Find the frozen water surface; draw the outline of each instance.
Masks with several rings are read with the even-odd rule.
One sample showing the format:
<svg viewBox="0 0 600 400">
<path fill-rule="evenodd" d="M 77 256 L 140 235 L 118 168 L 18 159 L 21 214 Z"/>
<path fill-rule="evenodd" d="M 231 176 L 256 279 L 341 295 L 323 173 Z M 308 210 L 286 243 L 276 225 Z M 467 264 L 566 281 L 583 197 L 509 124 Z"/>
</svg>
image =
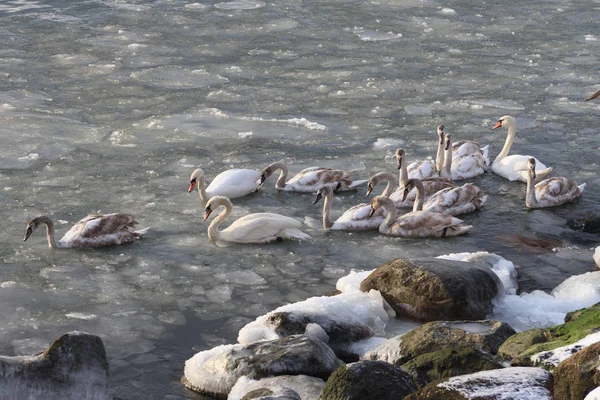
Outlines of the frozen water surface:
<svg viewBox="0 0 600 400">
<path fill-rule="evenodd" d="M 0 220 L 0 321 L 0 355 L 35 353 L 65 331 L 83 330 L 104 338 L 111 366 L 111 394 L 124 399 L 203 398 L 185 390 L 179 382 L 185 361 L 197 352 L 235 342 L 240 328 L 277 307 L 333 293 L 338 279 L 354 271 L 368 271 L 393 258 L 485 251 L 496 253 L 518 266 L 517 295 L 507 295 L 493 316 L 515 322 L 517 329 L 556 323 L 566 312 L 597 297 L 585 278 L 557 287 L 568 278 L 595 270 L 590 247 L 597 246 L 598 237 L 572 231 L 565 226 L 568 219 L 598 209 L 599 101 L 581 101 L 598 89 L 598 2 L 563 2 L 441 3 L 426 1 L 277 1 L 237 0 L 206 3 L 178 0 L 38 1 L 16 0 L 0 3 Z M 588 184 L 582 200 L 551 210 L 526 211 L 523 186 L 490 174 L 473 179 L 490 197 L 481 212 L 463 217 L 474 229 L 468 236 L 443 240 L 403 240 L 366 232 L 325 232 L 318 223 L 303 227 L 315 240 L 311 243 L 284 243 L 265 246 L 216 246 L 208 242 L 201 200 L 187 191 L 191 170 L 202 166 L 209 180 L 227 168 L 263 168 L 273 161 L 284 160 L 293 172 L 316 165 L 350 169 L 360 180 L 384 169 L 397 174 L 392 151 L 403 146 L 410 161 L 435 155 L 435 127 L 442 122 L 455 139 L 474 139 L 490 146 L 491 157 L 499 152 L 507 132 L 490 129 L 504 113 L 517 116 L 518 134 L 512 152 L 534 155 L 560 174 Z M 89 212 L 132 212 L 151 232 L 136 244 L 107 249 L 50 251 L 41 231 L 22 243 L 26 221 L 43 213 L 54 219 L 59 236 Z M 320 220 L 322 205 L 311 206 L 314 194 L 278 193 L 272 177 L 260 192 L 235 201 L 232 219 L 253 212 L 276 212 L 302 220 Z M 549 247 L 569 247 L 579 257 L 559 257 L 546 246 L 523 245 L 523 237 L 561 240 Z M 366 200 L 364 190 L 336 195 L 334 214 Z M 390 320 L 385 332 L 388 337 L 415 326 L 403 321 Z M 349 279 L 342 290 L 356 287 L 358 280 Z M 526 315 L 515 315 L 519 309 L 532 310 Z"/>
</svg>

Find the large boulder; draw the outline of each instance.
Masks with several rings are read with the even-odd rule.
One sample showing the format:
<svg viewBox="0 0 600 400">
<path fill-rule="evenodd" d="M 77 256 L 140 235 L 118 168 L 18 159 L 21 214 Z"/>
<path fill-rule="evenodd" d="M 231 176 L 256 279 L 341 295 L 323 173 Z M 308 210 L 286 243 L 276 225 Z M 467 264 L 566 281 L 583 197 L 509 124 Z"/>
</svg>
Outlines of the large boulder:
<svg viewBox="0 0 600 400">
<path fill-rule="evenodd" d="M 97 336 L 75 331 L 63 335 L 54 341 L 46 351 L 39 355 L 14 357 L 0 356 L 0 398 L 7 399 L 52 399 L 105 400 L 109 398 L 108 387 L 108 363 L 104 346 L 102 340 Z"/>
<path fill-rule="evenodd" d="M 547 352 L 557 349 L 563 349 L 567 346 L 574 345 L 570 351 L 576 352 L 577 347 L 576 343 L 598 330 L 600 326 L 600 302 L 596 305 L 567 314 L 564 324 L 544 329 L 538 328 L 518 333 L 507 339 L 498 350 L 498 355 L 510 361 L 512 365 L 535 365 L 542 364 L 551 369 L 562 360 Z"/>
<path fill-rule="evenodd" d="M 473 347 L 469 346 L 456 346 L 445 349 L 420 355 L 399 367 L 403 370 L 409 373 L 415 383 L 420 387 L 422 387 L 433 381 L 450 377 L 469 374 L 481 371 L 503 368 L 502 364 L 492 356 Z"/>
<path fill-rule="evenodd" d="M 416 260 L 395 259 L 379 267 L 362 282 L 360 287 L 361 291 L 378 290 L 398 315 L 423 321 L 446 320 L 482 320 L 492 309 L 492 299 L 504 289 L 496 273 L 492 272 L 488 263 L 475 261 L 471 262 L 464 262 L 433 258 L 424 258 Z"/>
<path fill-rule="evenodd" d="M 557 367 L 553 370 L 554 380 L 554 394 L 556 399 L 567 400 L 578 400 L 583 398 L 594 389 L 600 385 L 600 341 L 588 346 L 576 354 L 559 363 Z"/>
<path fill-rule="evenodd" d="M 244 376 L 238 380 L 227 397 L 228 400 L 240 400 L 255 399 L 251 396 L 261 395 L 265 393 L 269 396 L 297 396 L 300 400 L 316 399 L 325 384 L 322 379 L 301 375 L 292 376 L 286 375 L 266 378 L 258 380 L 254 380 Z"/>
<path fill-rule="evenodd" d="M 552 400 L 552 374 L 540 368 L 526 367 L 513 367 L 488 371 L 483 371 L 467 375 L 453 377 L 443 381 L 432 382 L 417 392 L 404 398 L 404 400 L 468 400 L 472 399 L 483 400 Z"/>
<path fill-rule="evenodd" d="M 377 361 L 359 361 L 359 362 L 348 364 L 339 368 L 329 378 L 319 396 L 318 400 L 394 400 L 401 399 L 405 396 L 416 391 L 417 387 L 412 381 L 411 377 L 405 372 L 389 363 Z"/>
<path fill-rule="evenodd" d="M 507 324 L 499 321 L 487 320 L 480 321 L 439 321 L 426 323 L 402 336 L 390 339 L 375 349 L 366 354 L 365 358 L 373 360 L 383 360 L 399 366 L 412 359 L 425 353 L 434 352 L 455 347 L 470 346 L 491 354 L 496 354 L 501 344 L 516 332 Z"/>
<path fill-rule="evenodd" d="M 308 375 L 326 380 L 330 374 L 343 364 L 328 346 L 318 339 L 304 335 L 293 335 L 281 339 L 244 345 L 239 344 L 233 345 L 219 346 L 210 350 L 198 353 L 185 362 L 184 376 L 182 380 L 185 386 L 194 391 L 219 397 L 226 397 L 239 378 L 243 376 L 253 379 L 258 379 L 271 376 L 288 375 Z"/>
</svg>

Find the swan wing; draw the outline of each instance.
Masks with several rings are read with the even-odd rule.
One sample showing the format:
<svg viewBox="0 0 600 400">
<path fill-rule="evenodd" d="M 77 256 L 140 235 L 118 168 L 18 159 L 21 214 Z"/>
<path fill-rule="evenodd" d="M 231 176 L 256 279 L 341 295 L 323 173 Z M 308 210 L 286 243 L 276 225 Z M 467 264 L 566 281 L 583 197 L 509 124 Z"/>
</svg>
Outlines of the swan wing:
<svg viewBox="0 0 600 400">
<path fill-rule="evenodd" d="M 370 218 L 369 215 L 371 208 L 370 204 L 363 203 L 352 207 L 344 212 L 334 223 L 331 229 L 338 230 L 364 230 L 377 229 L 383 221 L 386 214 L 384 208 L 378 208 Z"/>
<path fill-rule="evenodd" d="M 543 180 L 535 185 L 535 195 L 539 205 L 546 207 L 563 204 L 571 201 L 580 196 L 581 196 L 581 192 L 580 188 L 574 180 L 563 177 L 554 177 Z"/>
<path fill-rule="evenodd" d="M 272 213 L 258 213 L 256 214 L 250 214 L 236 220 L 227 228 L 220 232 L 220 236 L 222 240 L 230 242 L 245 243 L 263 243 L 275 240 L 279 237 L 284 238 L 299 238 L 298 229 L 301 225 L 300 222 L 290 217 Z"/>
<path fill-rule="evenodd" d="M 412 163 L 407 166 L 407 170 L 409 179 L 423 179 L 438 176 L 438 173 L 435 164 L 432 160 L 427 159 L 427 160 L 416 161 Z"/>
<path fill-rule="evenodd" d="M 404 215 L 397 219 L 390 227 L 390 233 L 397 236 L 414 237 L 443 236 L 445 231 L 448 232 L 448 228 L 454 228 L 458 229 L 463 221 L 450 215 L 428 211 L 416 211 Z"/>
<path fill-rule="evenodd" d="M 492 165 L 493 172 L 506 178 L 512 181 L 519 180 L 526 182 L 527 178 L 528 164 L 528 158 L 534 158 L 536 162 L 536 173 L 546 172 L 546 169 L 548 174 L 552 170 L 547 167 L 536 158 L 534 157 L 522 155 L 510 155 L 500 160 L 495 160 Z"/>
<path fill-rule="evenodd" d="M 328 168 L 316 167 L 312 167 L 301 171 L 288 181 L 286 183 L 285 189 L 295 191 L 306 191 L 311 192 L 316 191 L 325 185 L 330 183 L 339 182 L 344 185 L 349 186 L 352 184 L 352 175 L 350 172 L 342 170 L 336 170 Z"/>
<path fill-rule="evenodd" d="M 133 232 L 128 229 L 136 224 L 134 215 L 118 213 L 105 215 L 97 214 L 92 214 L 79 221 L 63 236 L 59 242 L 59 247 L 102 247 L 112 245 L 116 245 L 133 241 L 146 231 L 139 231 Z"/>
<path fill-rule="evenodd" d="M 222 172 L 215 177 L 206 190 L 210 197 L 217 195 L 221 195 L 230 198 L 234 198 L 241 197 L 254 192 L 259 188 L 258 182 L 261 176 L 261 172 L 249 169 L 231 169 Z"/>
</svg>

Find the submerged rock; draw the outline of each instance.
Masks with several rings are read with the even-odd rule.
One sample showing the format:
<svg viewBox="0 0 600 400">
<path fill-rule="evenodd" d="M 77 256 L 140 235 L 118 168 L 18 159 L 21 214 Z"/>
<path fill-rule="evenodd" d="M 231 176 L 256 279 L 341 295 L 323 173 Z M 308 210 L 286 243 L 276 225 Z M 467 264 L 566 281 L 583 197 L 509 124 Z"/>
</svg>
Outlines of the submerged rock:
<svg viewBox="0 0 600 400">
<path fill-rule="evenodd" d="M 318 400 L 394 400 L 401 399 L 405 396 L 416 391 L 417 387 L 406 372 L 386 362 L 374 361 L 358 361 L 338 368 L 329 378 L 319 396 Z"/>
<path fill-rule="evenodd" d="M 255 397 L 247 397 L 256 395 L 258 390 L 268 390 L 272 392 L 271 396 L 290 396 L 292 391 L 301 400 L 316 399 L 326 382 L 321 379 L 303 375 L 292 376 L 286 375 L 274 377 L 266 378 L 255 380 L 245 377 L 241 377 L 236 383 L 227 397 L 228 400 L 239 400 Z M 290 392 L 283 392 L 287 390 Z"/>
<path fill-rule="evenodd" d="M 75 331 L 66 334 L 55 340 L 46 351 L 39 355 L 14 357 L 0 356 L 0 398 L 7 399 L 22 399 L 105 400 L 109 398 L 108 387 L 108 363 L 104 346 L 102 340 L 97 336 Z"/>
<path fill-rule="evenodd" d="M 534 329 L 518 333 L 507 339 L 498 350 L 499 357 L 510 360 L 512 365 L 537 365 L 542 364 L 551 369 L 570 354 L 578 352 L 576 342 L 592 334 L 600 328 L 600 303 L 593 306 L 567 314 L 564 324 L 544 329 Z M 547 353 L 555 350 L 563 356 Z M 566 348 L 574 343 L 574 347 Z M 584 347 L 579 345 L 579 349 Z"/>
<path fill-rule="evenodd" d="M 552 374 L 540 368 L 526 367 L 513 367 L 488 371 L 484 371 L 466 375 L 453 377 L 443 381 L 432 382 L 417 392 L 404 398 L 404 400 L 467 400 L 471 399 L 484 400 L 552 400 Z"/>
<path fill-rule="evenodd" d="M 554 380 L 554 394 L 556 399 L 567 400 L 575 400 L 582 399 L 593 390 L 600 385 L 600 342 L 591 345 L 563 361 L 553 370 Z"/>
<path fill-rule="evenodd" d="M 330 374 L 343 364 L 328 346 L 318 339 L 304 335 L 293 335 L 281 339 L 244 345 L 239 344 L 220 346 L 207 351 L 200 352 L 185 362 L 184 376 L 182 380 L 185 386 L 194 391 L 219 397 L 226 397 L 239 378 L 243 376 L 253 379 L 258 379 L 271 376 L 288 375 L 308 375 L 326 380 Z"/>
<path fill-rule="evenodd" d="M 393 260 L 379 267 L 362 282 L 360 287 L 361 291 L 378 290 L 398 315 L 423 321 L 446 320 L 482 320 L 492 309 L 492 299 L 504 289 L 497 275 L 493 273 L 487 263 L 453 261 L 435 258 L 426 258 L 412 261 L 401 259 Z"/>
</svg>

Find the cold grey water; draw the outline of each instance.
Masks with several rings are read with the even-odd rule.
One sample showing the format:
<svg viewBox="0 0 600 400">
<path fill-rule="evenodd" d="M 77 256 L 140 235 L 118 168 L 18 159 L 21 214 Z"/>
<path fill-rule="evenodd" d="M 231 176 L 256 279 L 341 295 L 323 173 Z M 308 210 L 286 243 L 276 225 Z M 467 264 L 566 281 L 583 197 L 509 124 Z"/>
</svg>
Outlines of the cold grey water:
<svg viewBox="0 0 600 400">
<path fill-rule="evenodd" d="M 443 2 L 430 0 L 306 1 L 217 0 L 200 2 L 174 0 L 130 1 L 1 0 L 0 5 L 0 293 L 0 355 L 36 354 L 65 331 L 80 330 L 101 336 L 109 353 L 111 394 L 121 399 L 200 399 L 179 382 L 185 361 L 198 351 L 234 341 L 241 326 L 280 305 L 334 292 L 336 280 L 354 270 L 368 270 L 396 257 L 434 256 L 465 251 L 492 251 L 517 264 L 520 297 L 499 307 L 495 316 L 525 328 L 558 323 L 530 292 L 552 290 L 567 278 L 595 270 L 591 249 L 599 238 L 567 228 L 566 219 L 600 211 L 598 164 L 600 101 L 582 101 L 600 88 L 600 0 L 564 1 Z M 462 218 L 475 227 L 467 236 L 444 239 L 397 239 L 373 233 L 326 232 L 320 226 L 322 204 L 310 205 L 315 195 L 276 191 L 273 176 L 258 194 L 234 200 L 234 218 L 253 212 L 276 212 L 301 220 L 314 242 L 217 246 L 208 240 L 202 217 L 204 206 L 197 193 L 187 194 L 190 172 L 201 166 L 209 178 L 228 168 L 262 169 L 272 161 L 285 160 L 293 173 L 314 165 L 351 169 L 358 180 L 384 170 L 396 173 L 393 150 L 403 146 L 410 161 L 436 155 L 436 125 L 443 124 L 455 139 L 473 139 L 489 146 L 492 160 L 503 146 L 506 130 L 490 129 L 505 114 L 516 116 L 518 135 L 511 153 L 533 155 L 554 169 L 553 174 L 588 183 L 582 198 L 570 205 L 533 211 L 525 210 L 525 186 L 489 172 L 472 180 L 490 196 L 482 211 Z M 50 250 L 41 231 L 23 243 L 27 220 L 46 213 L 55 221 L 59 237 L 89 212 L 125 212 L 135 214 L 142 227 L 151 227 L 147 236 L 134 244 L 94 250 Z M 561 240 L 564 252 L 541 252 L 506 237 L 512 235 Z M 336 194 L 333 215 L 366 200 L 364 187 L 355 192 Z M 599 294 L 580 280 L 571 290 Z"/>
</svg>

